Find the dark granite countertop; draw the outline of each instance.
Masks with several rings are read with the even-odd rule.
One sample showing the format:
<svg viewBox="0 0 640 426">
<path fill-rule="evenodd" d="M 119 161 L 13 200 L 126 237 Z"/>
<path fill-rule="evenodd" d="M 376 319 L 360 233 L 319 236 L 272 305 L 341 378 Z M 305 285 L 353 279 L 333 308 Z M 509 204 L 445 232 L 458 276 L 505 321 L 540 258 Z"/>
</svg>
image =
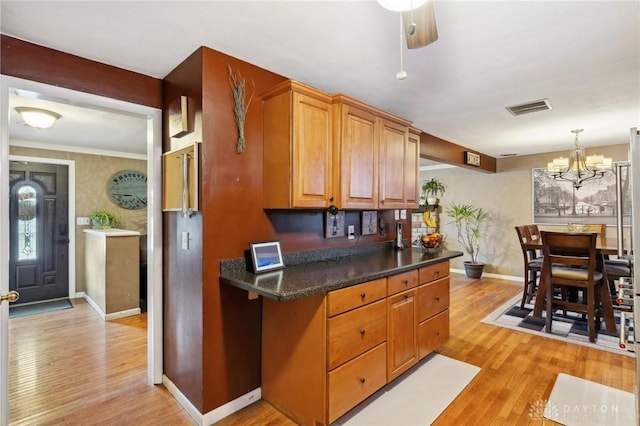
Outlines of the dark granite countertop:
<svg viewBox="0 0 640 426">
<path fill-rule="evenodd" d="M 285 269 L 259 274 L 254 274 L 246 270 L 246 263 L 244 259 L 221 260 L 220 281 L 258 294 L 276 300 L 288 300 L 326 292 L 422 267 L 456 257 L 462 256 L 463 252 L 442 250 L 437 252 L 426 252 L 419 248 L 406 248 L 402 250 L 395 250 L 388 243 L 353 252 L 335 251 L 333 256 L 322 255 L 317 252 L 304 252 L 290 255 L 291 265 L 285 256 Z"/>
</svg>

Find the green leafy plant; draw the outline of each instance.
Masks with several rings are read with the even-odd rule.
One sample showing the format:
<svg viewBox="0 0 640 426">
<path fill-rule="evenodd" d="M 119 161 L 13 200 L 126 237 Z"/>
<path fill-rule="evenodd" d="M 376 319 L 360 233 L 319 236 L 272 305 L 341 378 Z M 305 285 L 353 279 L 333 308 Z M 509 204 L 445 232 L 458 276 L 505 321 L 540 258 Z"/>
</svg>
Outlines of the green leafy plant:
<svg viewBox="0 0 640 426">
<path fill-rule="evenodd" d="M 116 226 L 120 223 L 120 219 L 113 213 L 109 211 L 105 210 L 96 210 L 91 212 L 89 216 L 93 229 L 106 229 L 111 228 Z"/>
<path fill-rule="evenodd" d="M 440 195 L 444 194 L 446 190 L 445 184 L 438 179 L 434 177 L 429 180 L 425 181 L 422 185 L 422 190 L 427 198 L 436 198 Z"/>
<path fill-rule="evenodd" d="M 482 224 L 488 218 L 488 213 L 481 208 L 468 204 L 457 204 L 453 203 L 447 208 L 446 213 L 448 217 L 452 218 L 457 232 L 457 239 L 467 253 L 471 258 L 471 263 L 478 264 L 478 257 L 480 250 L 481 228 Z"/>
</svg>

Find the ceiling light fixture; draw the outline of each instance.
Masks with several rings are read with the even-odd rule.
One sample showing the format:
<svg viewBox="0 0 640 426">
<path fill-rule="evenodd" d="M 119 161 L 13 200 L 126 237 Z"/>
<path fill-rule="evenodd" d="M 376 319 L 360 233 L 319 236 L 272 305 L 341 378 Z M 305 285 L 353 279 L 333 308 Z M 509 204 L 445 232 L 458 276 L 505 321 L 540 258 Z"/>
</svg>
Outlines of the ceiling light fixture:
<svg viewBox="0 0 640 426">
<path fill-rule="evenodd" d="M 576 135 L 574 140 L 575 148 L 570 151 L 569 158 L 562 157 L 553 159 L 553 161 L 548 163 L 547 171 L 555 180 L 564 180 L 572 182 L 575 189 L 579 189 L 584 181 L 596 178 L 602 178 L 606 172 L 611 170 L 612 164 L 612 159 L 601 155 L 585 156 L 585 151 L 578 144 L 578 134 L 584 130 L 582 128 L 570 131 Z"/>
<path fill-rule="evenodd" d="M 426 3 L 429 0 L 377 0 L 378 3 L 384 8 L 391 11 L 398 12 L 402 12 L 411 10 L 416 8 Z"/>
<path fill-rule="evenodd" d="M 26 124 L 32 127 L 43 129 L 51 127 L 62 115 L 48 110 L 30 107 L 16 107 L 15 110 L 19 113 Z"/>
</svg>

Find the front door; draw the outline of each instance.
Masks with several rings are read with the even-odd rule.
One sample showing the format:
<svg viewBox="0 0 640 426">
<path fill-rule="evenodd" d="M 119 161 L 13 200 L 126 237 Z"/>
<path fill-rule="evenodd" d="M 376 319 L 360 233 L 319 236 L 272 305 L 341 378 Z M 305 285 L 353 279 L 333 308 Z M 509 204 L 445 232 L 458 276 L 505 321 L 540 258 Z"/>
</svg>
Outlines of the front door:
<svg viewBox="0 0 640 426">
<path fill-rule="evenodd" d="M 9 289 L 18 291 L 20 296 L 16 304 L 33 302 L 69 296 L 68 271 L 69 264 L 68 253 L 68 167 L 64 165 L 11 161 L 9 169 L 10 200 L 9 205 L 10 233 Z"/>
</svg>

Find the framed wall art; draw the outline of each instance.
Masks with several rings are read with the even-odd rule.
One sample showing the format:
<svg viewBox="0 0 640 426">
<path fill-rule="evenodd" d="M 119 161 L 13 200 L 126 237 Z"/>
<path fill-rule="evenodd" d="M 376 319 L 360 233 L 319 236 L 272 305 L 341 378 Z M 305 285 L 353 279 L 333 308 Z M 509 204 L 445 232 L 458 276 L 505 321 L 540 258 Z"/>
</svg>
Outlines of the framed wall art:
<svg viewBox="0 0 640 426">
<path fill-rule="evenodd" d="M 533 168 L 532 173 L 532 201 L 533 223 L 538 224 L 560 224 L 565 225 L 573 223 L 616 225 L 617 204 L 616 187 L 616 174 L 612 171 L 607 173 L 601 178 L 584 181 L 580 189 L 575 189 L 571 181 L 557 180 L 549 175 L 546 168 Z M 623 225 L 630 225 L 631 207 L 630 177 L 628 170 L 622 169 L 621 171 Z"/>
</svg>

